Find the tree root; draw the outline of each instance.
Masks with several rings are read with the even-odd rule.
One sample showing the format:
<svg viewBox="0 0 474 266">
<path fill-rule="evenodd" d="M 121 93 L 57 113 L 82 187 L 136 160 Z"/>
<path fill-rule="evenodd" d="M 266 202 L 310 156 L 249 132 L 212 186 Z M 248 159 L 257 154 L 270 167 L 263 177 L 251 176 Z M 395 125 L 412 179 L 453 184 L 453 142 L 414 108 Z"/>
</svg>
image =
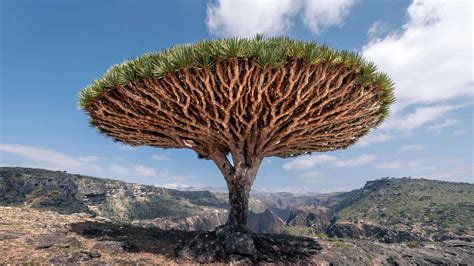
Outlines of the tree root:
<svg viewBox="0 0 474 266">
<path fill-rule="evenodd" d="M 198 233 L 193 239 L 178 246 L 176 253 L 178 259 L 184 262 L 189 261 L 202 263 L 221 262 L 253 263 L 264 262 L 310 262 L 312 255 L 316 253 L 323 248 L 318 242 L 311 238 L 299 237 L 287 235 L 265 234 L 252 233 L 248 228 L 236 226 L 223 226 L 215 229 L 214 231 Z"/>
</svg>

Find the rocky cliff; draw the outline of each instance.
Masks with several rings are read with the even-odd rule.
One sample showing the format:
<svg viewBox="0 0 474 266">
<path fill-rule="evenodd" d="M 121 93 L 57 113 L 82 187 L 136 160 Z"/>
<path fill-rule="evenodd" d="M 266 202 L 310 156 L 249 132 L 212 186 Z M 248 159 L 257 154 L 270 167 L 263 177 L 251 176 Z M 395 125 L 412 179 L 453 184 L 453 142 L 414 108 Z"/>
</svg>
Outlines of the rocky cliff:
<svg viewBox="0 0 474 266">
<path fill-rule="evenodd" d="M 287 224 L 288 226 L 307 227 L 311 229 L 311 234 L 325 233 L 332 222 L 330 222 L 329 210 L 327 207 L 321 206 L 308 205 L 304 205 L 293 208 L 288 219 Z"/>
<path fill-rule="evenodd" d="M 209 230 L 222 223 L 225 216 L 227 203 L 209 191 L 181 191 L 152 186 L 133 184 L 115 180 L 97 178 L 86 176 L 70 174 L 59 171 L 52 171 L 40 169 L 2 167 L 0 171 L 0 204 L 7 206 L 27 206 L 35 208 L 51 210 L 67 214 L 84 212 L 108 219 L 115 222 L 128 223 L 156 224 L 164 228 L 169 228 L 192 230 Z M 213 214 L 218 214 L 219 218 Z"/>
</svg>

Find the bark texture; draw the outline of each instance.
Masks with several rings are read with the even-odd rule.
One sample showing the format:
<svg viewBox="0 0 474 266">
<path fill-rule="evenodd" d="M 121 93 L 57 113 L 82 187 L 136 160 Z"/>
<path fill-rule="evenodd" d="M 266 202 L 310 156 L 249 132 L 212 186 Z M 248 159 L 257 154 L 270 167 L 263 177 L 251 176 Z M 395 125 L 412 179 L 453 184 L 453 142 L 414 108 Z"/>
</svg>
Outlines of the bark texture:
<svg viewBox="0 0 474 266">
<path fill-rule="evenodd" d="M 241 225 L 245 226 L 247 222 L 248 206 L 250 190 L 253 183 L 256 177 L 260 163 L 260 159 L 256 164 L 249 167 L 240 167 L 235 171 L 234 175 L 231 179 L 227 181 L 227 184 L 229 192 L 229 205 L 231 206 L 228 219 L 226 224 L 230 226 Z"/>
<path fill-rule="evenodd" d="M 249 192 L 262 158 L 269 156 L 287 157 L 312 152 L 333 150 L 346 147 L 354 142 L 382 119 L 383 90 L 374 85 L 363 85 L 358 82 L 362 75 L 345 66 L 332 64 L 308 64 L 301 60 L 289 59 L 283 66 L 275 68 L 263 68 L 249 58 L 216 62 L 214 69 L 185 69 L 160 78 L 151 77 L 126 85 L 117 87 L 94 99 L 86 108 L 98 129 L 114 139 L 134 146 L 145 145 L 166 148 L 187 148 L 195 150 L 202 158 L 213 160 L 224 175 L 229 189 L 229 200 L 231 207 L 229 224 L 243 224 L 246 220 Z M 233 164 L 226 158 L 229 153 L 233 156 Z"/>
</svg>

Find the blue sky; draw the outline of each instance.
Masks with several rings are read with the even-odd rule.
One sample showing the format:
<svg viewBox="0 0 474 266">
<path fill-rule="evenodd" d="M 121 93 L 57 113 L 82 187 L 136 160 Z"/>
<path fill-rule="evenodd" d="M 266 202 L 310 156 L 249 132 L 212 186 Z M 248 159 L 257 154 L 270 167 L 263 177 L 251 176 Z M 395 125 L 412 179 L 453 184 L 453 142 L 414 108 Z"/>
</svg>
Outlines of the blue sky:
<svg viewBox="0 0 474 266">
<path fill-rule="evenodd" d="M 77 108 L 78 91 L 99 77 L 112 65 L 147 52 L 159 50 L 173 45 L 216 37 L 266 35 L 286 35 L 298 39 L 319 41 L 338 49 L 355 50 L 361 52 L 395 80 L 397 102 L 389 119 L 354 146 L 346 150 L 316 154 L 290 159 L 266 158 L 253 187 L 258 190 L 300 192 L 324 192 L 348 190 L 360 187 L 368 180 L 388 176 L 399 177 L 406 176 L 455 181 L 473 182 L 473 103 L 472 4 L 468 1 L 383 1 L 353 0 L 323 1 L 319 0 L 243 1 L 216 0 L 211 1 L 24 1 L 5 0 L 0 2 L 0 165 L 47 168 L 147 184 L 165 185 L 169 187 L 191 186 L 198 187 L 212 186 L 224 187 L 225 183 L 218 170 L 210 161 L 199 160 L 194 152 L 189 150 L 165 150 L 146 147 L 132 148 L 115 143 L 88 127 L 86 115 Z"/>
</svg>

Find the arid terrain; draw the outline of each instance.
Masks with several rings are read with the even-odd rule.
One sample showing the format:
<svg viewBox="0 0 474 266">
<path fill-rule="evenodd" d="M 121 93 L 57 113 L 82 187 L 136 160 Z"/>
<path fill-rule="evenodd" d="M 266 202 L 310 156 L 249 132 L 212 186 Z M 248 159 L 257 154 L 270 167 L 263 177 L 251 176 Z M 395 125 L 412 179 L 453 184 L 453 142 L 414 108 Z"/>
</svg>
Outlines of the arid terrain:
<svg viewBox="0 0 474 266">
<path fill-rule="evenodd" d="M 122 226 L 110 223 L 83 213 L 69 214 L 59 214 L 53 211 L 38 210 L 27 207 L 0 207 L 0 239 L 1 243 L 2 263 L 76 263 L 83 262 L 106 263 L 143 263 L 176 264 L 183 261 L 176 260 L 175 249 L 181 242 L 192 238 L 196 232 L 173 230 L 166 230 L 152 229 L 134 226 Z M 401 264 L 462 263 L 468 264 L 474 256 L 474 243 L 456 240 L 439 242 L 387 244 L 366 240 L 342 239 L 326 239 L 316 238 L 323 248 L 310 259 L 315 263 L 320 264 L 338 263 L 345 264 L 386 264 L 397 263 Z"/>
<path fill-rule="evenodd" d="M 184 243 L 191 241 L 204 230 L 211 230 L 225 222 L 227 206 L 224 193 L 204 191 L 180 191 L 69 174 L 62 172 L 24 168 L 0 168 L 0 250 L 2 263 L 76 263 L 80 262 L 107 263 L 147 263 L 174 264 L 184 262 L 285 262 L 290 259 L 297 263 L 299 258 L 291 256 L 308 247 L 291 245 L 292 241 L 306 236 L 318 245 L 304 262 L 318 264 L 468 264 L 474 259 L 473 226 L 473 184 L 407 179 L 384 179 L 368 182 L 364 188 L 350 192 L 318 195 L 297 195 L 286 193 L 257 193 L 252 196 L 249 226 L 259 236 L 285 239 L 288 246 L 270 245 L 273 254 L 241 254 L 217 260 L 207 257 L 198 260 L 188 261 L 180 252 Z"/>
</svg>

